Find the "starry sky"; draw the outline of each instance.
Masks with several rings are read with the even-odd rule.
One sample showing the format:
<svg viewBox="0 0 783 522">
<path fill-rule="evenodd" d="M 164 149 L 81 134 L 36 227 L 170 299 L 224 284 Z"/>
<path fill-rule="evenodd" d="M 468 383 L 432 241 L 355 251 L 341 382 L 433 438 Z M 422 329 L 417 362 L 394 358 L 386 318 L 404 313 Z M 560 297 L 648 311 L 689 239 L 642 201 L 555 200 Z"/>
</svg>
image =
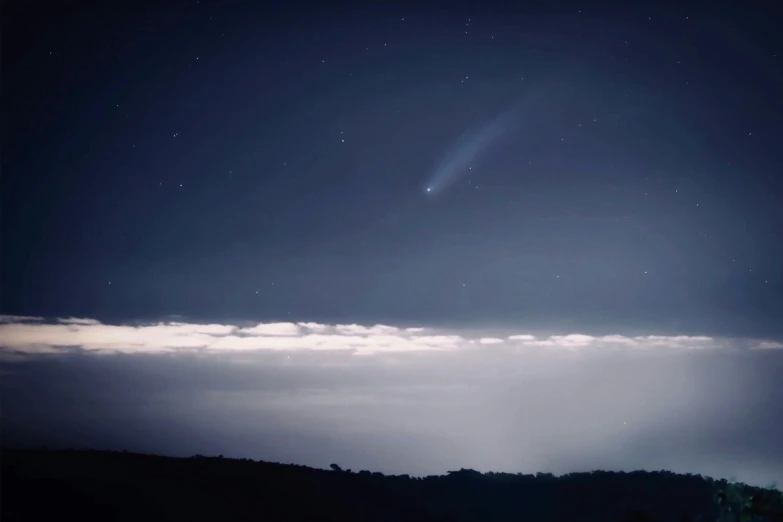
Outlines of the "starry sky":
<svg viewBox="0 0 783 522">
<path fill-rule="evenodd" d="M 563 472 L 590 469 L 663 468 L 757 481 L 783 480 L 783 424 L 769 413 L 783 407 L 783 222 L 783 48 L 780 12 L 729 2 L 559 4 L 462 2 L 447 8 L 424 2 L 323 3 L 180 0 L 169 2 L 70 2 L 45 11 L 27 2 L 3 10 L 0 328 L 6 441 L 120 447 L 166 453 L 222 453 L 325 467 L 334 460 L 347 467 L 416 474 L 459 468 Z"/>
</svg>

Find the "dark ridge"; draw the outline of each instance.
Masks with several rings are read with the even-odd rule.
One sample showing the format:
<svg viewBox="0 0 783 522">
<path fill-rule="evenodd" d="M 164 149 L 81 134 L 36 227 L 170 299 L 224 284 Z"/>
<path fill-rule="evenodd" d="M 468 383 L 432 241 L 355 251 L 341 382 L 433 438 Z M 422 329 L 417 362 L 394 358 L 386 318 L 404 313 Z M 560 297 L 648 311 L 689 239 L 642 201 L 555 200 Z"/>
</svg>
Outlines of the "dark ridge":
<svg viewBox="0 0 783 522">
<path fill-rule="evenodd" d="M 628 522 L 783 521 L 783 498 L 780 492 L 691 474 L 683 475 L 665 471 L 605 472 L 572 473 L 558 477 L 548 473 L 525 474 L 487 473 L 464 469 L 435 477 L 386 476 L 378 472 L 344 470 L 334 463 L 329 471 L 305 466 L 197 455 L 183 458 L 94 450 L 34 450 L 2 449 L 2 520 L 10 522 L 46 520 L 113 521 L 247 521 L 533 521 Z"/>
</svg>

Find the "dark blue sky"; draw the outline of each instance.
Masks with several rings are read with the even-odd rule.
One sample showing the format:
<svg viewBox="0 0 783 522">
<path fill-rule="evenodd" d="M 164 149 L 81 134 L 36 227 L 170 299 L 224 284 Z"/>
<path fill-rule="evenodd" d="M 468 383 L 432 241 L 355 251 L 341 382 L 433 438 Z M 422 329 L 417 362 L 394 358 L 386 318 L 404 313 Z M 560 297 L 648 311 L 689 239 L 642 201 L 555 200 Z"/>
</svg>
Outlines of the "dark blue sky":
<svg viewBox="0 0 783 522">
<path fill-rule="evenodd" d="M 451 9 L 399 7 L 264 8 L 249 2 L 182 2 L 159 7 L 142 3 L 120 9 L 72 6 L 44 14 L 30 6 L 10 15 L 4 54 L 2 311 L 17 314 L 71 315 L 121 319 L 177 314 L 210 318 L 403 321 L 573 321 L 581 326 L 640 324 L 690 332 L 781 333 L 781 173 L 783 169 L 780 44 L 771 14 L 742 7 L 615 8 L 501 9 L 489 4 Z M 474 132 L 515 102 L 524 106 L 510 132 L 443 192 L 427 198 L 422 189 L 461 136 Z"/>
<path fill-rule="evenodd" d="M 2 248 L 0 312 L 8 316 L 79 318 L 83 327 L 177 320 L 192 325 L 303 322 L 476 330 L 489 339 L 529 333 L 754 339 L 776 348 L 783 337 L 783 97 L 781 13 L 734 2 L 641 2 L 541 7 L 535 3 L 460 2 L 447 8 L 425 3 L 373 3 L 195 2 L 70 2 L 44 9 L 29 2 L 4 6 L 2 65 Z M 9 318 L 0 346 L 102 346 L 107 337 L 28 337 L 21 318 Z"/>
</svg>

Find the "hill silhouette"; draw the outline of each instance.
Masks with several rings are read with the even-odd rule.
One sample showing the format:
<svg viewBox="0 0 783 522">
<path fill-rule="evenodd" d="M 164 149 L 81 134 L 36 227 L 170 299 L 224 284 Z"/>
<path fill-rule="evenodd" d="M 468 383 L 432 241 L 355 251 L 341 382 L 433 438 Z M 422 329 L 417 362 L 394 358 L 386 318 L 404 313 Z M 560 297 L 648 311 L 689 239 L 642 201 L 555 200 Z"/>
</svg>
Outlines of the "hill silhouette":
<svg viewBox="0 0 783 522">
<path fill-rule="evenodd" d="M 187 459 L 113 451 L 37 450 L 3 449 L 2 456 L 2 520 L 9 521 L 53 520 L 238 521 L 568 521 L 592 522 L 777 521 L 783 520 L 783 499 L 780 492 L 689 474 L 683 475 L 665 471 L 604 472 L 574 473 L 557 477 L 548 473 L 527 474 L 487 473 L 466 469 L 429 477 L 387 476 L 377 472 L 344 470 L 334 463 L 329 471 L 296 465 L 196 455 Z"/>
</svg>

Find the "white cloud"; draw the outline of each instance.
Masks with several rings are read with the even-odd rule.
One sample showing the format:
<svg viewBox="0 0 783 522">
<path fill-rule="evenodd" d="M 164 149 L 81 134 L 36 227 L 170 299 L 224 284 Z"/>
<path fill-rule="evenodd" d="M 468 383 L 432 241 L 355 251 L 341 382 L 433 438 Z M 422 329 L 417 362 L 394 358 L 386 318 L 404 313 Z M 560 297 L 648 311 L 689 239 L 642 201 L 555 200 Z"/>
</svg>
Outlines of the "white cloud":
<svg viewBox="0 0 783 522">
<path fill-rule="evenodd" d="M 399 329 L 395 327 L 378 324 L 370 327 L 354 324 L 348 325 L 336 325 L 335 327 L 336 331 L 342 334 L 347 334 L 351 335 L 358 334 L 367 334 L 371 335 L 382 334 L 393 334 L 399 331 Z"/>
<path fill-rule="evenodd" d="M 508 336 L 508 339 L 522 345 L 558 348 L 573 350 L 583 349 L 592 347 L 599 348 L 615 348 L 620 347 L 653 348 L 690 349 L 721 348 L 725 346 L 711 337 L 701 336 L 686 336 L 682 335 L 674 336 L 651 335 L 630 337 L 617 334 L 601 336 L 594 336 L 581 334 L 553 335 L 539 340 L 534 335 L 521 334 Z"/>
<path fill-rule="evenodd" d="M 713 341 L 713 338 L 704 336 L 683 336 L 685 335 L 673 336 L 647 335 L 649 336 L 638 336 L 633 339 L 652 344 L 659 344 L 666 345 L 674 343 L 677 344 L 688 344 L 702 342 L 708 342 Z"/>
<path fill-rule="evenodd" d="M 298 324 L 283 322 L 279 323 L 261 323 L 253 327 L 240 329 L 239 332 L 244 334 L 251 335 L 286 336 L 297 336 L 300 332 Z"/>
<path fill-rule="evenodd" d="M 5 315 L 0 315 L 0 324 L 5 323 L 30 322 L 36 322 L 43 321 L 43 317 L 27 316 Z"/>
<path fill-rule="evenodd" d="M 299 322 L 298 325 L 303 328 L 313 331 L 322 332 L 328 330 L 328 325 L 311 322 Z"/>
<path fill-rule="evenodd" d="M 79 318 L 71 317 L 69 318 L 57 318 L 57 321 L 62 324 L 71 324 L 92 325 L 96 325 L 101 323 L 97 319 Z"/>
<path fill-rule="evenodd" d="M 500 344 L 504 342 L 504 340 L 499 338 L 485 337 L 486 338 L 481 338 L 479 339 L 479 343 L 485 345 L 496 344 Z"/>
<path fill-rule="evenodd" d="M 783 349 L 783 342 L 767 341 L 762 341 L 755 347 L 758 349 Z"/>
<path fill-rule="evenodd" d="M 30 354 L 57 353 L 65 349 L 81 348 L 94 353 L 158 353 L 193 350 L 214 352 L 281 351 L 349 351 L 361 355 L 391 352 L 431 351 L 453 349 L 468 343 L 458 335 L 416 335 L 421 329 L 406 330 L 384 325 L 367 326 L 357 325 L 328 325 L 316 323 L 260 323 L 253 327 L 241 328 L 231 325 L 172 322 L 136 326 L 103 324 L 93 319 L 58 319 L 58 324 L 28 324 L 21 321 L 10 321 L 0 325 L 0 348 Z"/>
<path fill-rule="evenodd" d="M 227 335 L 233 333 L 236 329 L 236 327 L 232 325 L 210 324 L 193 324 L 177 322 L 171 323 L 158 323 L 158 326 L 167 326 L 172 327 L 180 335 L 192 333 L 196 334 L 217 335 Z"/>
<path fill-rule="evenodd" d="M 527 334 L 520 334 L 518 335 L 512 335 L 508 337 L 509 340 L 520 341 L 533 341 L 535 340 L 535 336 Z"/>
<path fill-rule="evenodd" d="M 600 351 L 654 349 L 673 349 L 680 350 L 737 348 L 741 346 L 763 349 L 781 349 L 783 344 L 774 340 L 734 342 L 705 336 L 676 336 L 654 335 L 629 337 L 618 334 L 595 336 L 576 333 L 538 337 L 528 334 L 511 335 L 504 339 L 486 330 L 473 335 L 459 335 L 444 331 L 424 333 L 426 328 L 400 328 L 388 325 L 328 324 L 310 322 L 292 323 L 288 322 L 262 323 L 246 328 L 228 324 L 202 324 L 182 322 L 161 322 L 143 325 L 109 325 L 90 318 L 58 318 L 55 323 L 44 323 L 41 319 L 21 316 L 0 316 L 0 350 L 7 354 L 13 352 L 28 354 L 55 353 L 80 349 L 95 353 L 158 353 L 196 350 L 205 352 L 228 353 L 260 351 L 340 351 L 361 355 L 413 352 L 450 352 L 500 344 L 508 342 L 510 347 L 536 347 L 545 351 L 558 350 L 573 351 L 596 350 Z"/>
</svg>

